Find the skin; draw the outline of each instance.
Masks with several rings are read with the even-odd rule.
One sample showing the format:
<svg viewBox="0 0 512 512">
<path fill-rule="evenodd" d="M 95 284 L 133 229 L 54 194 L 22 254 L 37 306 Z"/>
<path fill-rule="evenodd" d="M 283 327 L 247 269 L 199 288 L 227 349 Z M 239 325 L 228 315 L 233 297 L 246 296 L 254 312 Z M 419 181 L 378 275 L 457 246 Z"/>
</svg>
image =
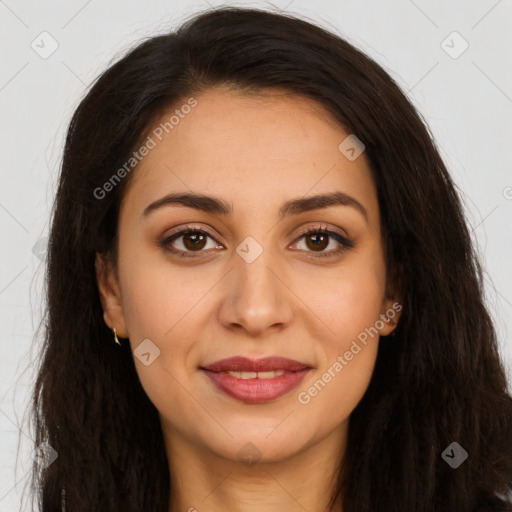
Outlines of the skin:
<svg viewBox="0 0 512 512">
<path fill-rule="evenodd" d="M 134 356 L 137 372 L 146 393 L 159 411 L 170 468 L 173 496 L 168 511 L 251 512 L 324 511 L 331 491 L 330 482 L 345 446 L 349 416 L 367 389 L 375 364 L 379 336 L 370 337 L 367 344 L 308 404 L 299 403 L 297 394 L 311 387 L 349 348 L 358 335 L 389 311 L 397 299 L 386 295 L 386 273 L 377 194 L 364 152 L 352 162 L 337 148 L 347 135 L 322 106 L 305 97 L 275 92 L 255 96 L 216 87 L 196 96 L 198 104 L 139 164 L 123 198 L 120 211 L 118 269 L 97 254 L 97 278 L 106 324 L 117 329 L 119 337 L 128 338 L 132 351 L 147 338 L 160 350 L 160 354 L 148 367 Z M 270 403 L 247 404 L 219 392 L 198 367 L 236 354 L 256 358 L 279 354 L 314 367 L 297 388 Z M 177 205 L 163 207 L 143 218 L 144 207 L 171 192 L 192 192 L 215 196 L 231 204 L 234 213 L 224 216 Z M 368 220 L 354 207 L 338 205 L 279 218 L 278 210 L 286 200 L 341 190 L 358 200 L 367 211 Z M 191 225 L 211 233 L 195 252 L 182 236 L 167 245 L 196 254 L 198 258 L 181 258 L 165 251 L 158 243 L 172 232 Z M 334 255 L 340 244 L 333 238 L 315 250 L 315 235 L 301 236 L 302 229 L 324 227 L 349 238 L 356 246 Z M 250 235 L 264 250 L 250 265 L 235 250 Z M 240 459 L 239 451 L 250 442 L 257 462 L 250 465 Z M 381 336 L 394 331 L 399 312 L 378 331 Z M 176 106 L 161 117 L 167 121 Z"/>
</svg>

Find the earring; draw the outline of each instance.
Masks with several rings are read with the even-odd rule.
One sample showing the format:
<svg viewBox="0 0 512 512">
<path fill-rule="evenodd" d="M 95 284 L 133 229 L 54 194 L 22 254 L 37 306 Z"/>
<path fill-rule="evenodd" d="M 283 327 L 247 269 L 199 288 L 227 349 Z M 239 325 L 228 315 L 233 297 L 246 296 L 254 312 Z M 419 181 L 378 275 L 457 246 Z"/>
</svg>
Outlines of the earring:
<svg viewBox="0 0 512 512">
<path fill-rule="evenodd" d="M 114 326 L 112 330 L 113 331 L 115 342 L 116 344 L 121 345 L 117 336 L 116 329 Z"/>
</svg>

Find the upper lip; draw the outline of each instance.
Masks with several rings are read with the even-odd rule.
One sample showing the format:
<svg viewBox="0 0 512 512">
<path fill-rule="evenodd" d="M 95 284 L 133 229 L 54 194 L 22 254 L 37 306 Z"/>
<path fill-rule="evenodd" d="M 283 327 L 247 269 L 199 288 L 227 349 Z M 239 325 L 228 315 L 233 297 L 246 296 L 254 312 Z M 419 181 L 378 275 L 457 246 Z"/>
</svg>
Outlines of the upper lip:
<svg viewBox="0 0 512 512">
<path fill-rule="evenodd" d="M 291 371 L 297 371 L 311 368 L 306 364 L 294 360 L 283 357 L 274 356 L 261 358 L 256 360 L 241 356 L 237 356 L 220 360 L 208 365 L 199 367 L 202 369 L 215 372 L 232 371 L 240 371 L 259 372 L 280 370 Z"/>
</svg>

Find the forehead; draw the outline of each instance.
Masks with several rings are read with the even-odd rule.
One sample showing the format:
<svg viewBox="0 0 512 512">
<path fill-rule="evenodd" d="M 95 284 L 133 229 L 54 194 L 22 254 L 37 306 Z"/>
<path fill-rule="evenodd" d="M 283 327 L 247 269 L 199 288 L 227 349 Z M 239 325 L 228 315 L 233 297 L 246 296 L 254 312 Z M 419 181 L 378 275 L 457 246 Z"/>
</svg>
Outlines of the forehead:
<svg viewBox="0 0 512 512">
<path fill-rule="evenodd" d="M 206 193 L 220 197 L 233 204 L 233 215 L 249 213 L 249 209 L 273 208 L 274 199 L 279 206 L 286 199 L 340 190 L 357 198 L 367 209 L 372 223 L 378 219 L 378 206 L 375 187 L 364 151 L 357 159 L 349 159 L 338 146 L 349 136 L 322 105 L 306 97 L 285 92 L 243 93 L 220 88 L 208 90 L 194 97 L 196 102 L 193 108 L 180 108 L 188 103 L 186 98 L 162 114 L 149 132 L 153 147 L 137 166 L 122 204 L 130 203 L 131 209 L 142 211 L 148 203 L 170 192 L 195 192 Z"/>
</svg>

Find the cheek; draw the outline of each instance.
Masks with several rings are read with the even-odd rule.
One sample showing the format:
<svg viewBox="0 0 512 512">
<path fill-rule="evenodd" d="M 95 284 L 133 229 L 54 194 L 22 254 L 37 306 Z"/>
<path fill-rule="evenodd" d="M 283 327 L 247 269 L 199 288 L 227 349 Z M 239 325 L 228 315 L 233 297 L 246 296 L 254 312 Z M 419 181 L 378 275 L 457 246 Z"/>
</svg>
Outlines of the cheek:
<svg viewBox="0 0 512 512">
<path fill-rule="evenodd" d="M 301 388 L 297 395 L 297 402 L 305 407 L 309 414 L 322 416 L 329 425 L 334 426 L 347 419 L 364 395 L 371 379 L 375 365 L 378 349 L 379 335 L 375 325 L 379 318 L 382 299 L 382 288 L 378 279 L 372 278 L 372 274 L 359 273 L 356 279 L 341 279 L 331 285 L 323 299 L 318 296 L 314 305 L 322 318 L 329 318 L 329 333 L 316 337 L 318 345 L 320 363 L 311 377 Z"/>
<path fill-rule="evenodd" d="M 315 293 L 309 293 L 308 305 L 321 321 L 317 325 L 322 331 L 322 335 L 316 334 L 317 343 L 321 347 L 320 364 L 315 373 L 301 388 L 296 400 L 312 412 L 323 414 L 336 404 L 330 415 L 333 422 L 345 420 L 361 399 L 369 384 L 374 368 L 378 349 L 379 337 L 376 326 L 381 310 L 384 293 L 384 267 L 374 260 L 370 262 L 358 260 L 358 264 L 338 270 L 327 278 L 316 281 Z"/>
<path fill-rule="evenodd" d="M 165 258 L 157 247 L 148 249 L 143 241 L 138 244 L 132 244 L 130 240 L 126 240 L 124 247 L 124 256 L 119 265 L 120 280 L 122 284 L 123 308 L 128 330 L 133 339 L 155 338 L 155 342 L 163 343 L 167 335 L 171 335 L 180 325 L 180 320 L 185 317 L 205 292 L 202 288 L 206 288 L 206 281 L 197 278 L 193 270 L 189 270 L 175 266 Z"/>
<path fill-rule="evenodd" d="M 346 356 L 346 351 L 331 359 L 327 365 L 317 370 L 313 378 L 298 391 L 296 398 L 302 413 L 309 417 L 321 417 L 322 421 L 318 428 L 329 430 L 346 421 L 363 397 L 369 385 L 375 364 L 377 352 L 377 342 L 371 345 L 355 347 L 349 347 L 348 352 L 352 354 L 350 361 Z"/>
<path fill-rule="evenodd" d="M 166 395 L 177 382 L 169 376 L 168 371 L 180 381 L 188 378 L 188 373 L 193 370 L 191 353 L 201 336 L 209 328 L 205 324 L 211 316 L 211 298 L 210 291 L 218 278 L 201 270 L 174 266 L 155 252 L 134 250 L 130 253 L 127 247 L 124 263 L 119 266 L 120 279 L 123 284 L 123 309 L 135 363 L 141 382 L 150 396 L 155 396 L 163 382 L 167 382 Z M 157 360 L 146 368 L 137 357 L 137 348 L 146 338 L 155 344 L 159 351 Z"/>
<path fill-rule="evenodd" d="M 131 264 L 130 260 L 125 260 L 124 275 L 120 276 L 123 280 L 123 308 L 136 370 L 141 384 L 150 400 L 159 411 L 183 410 L 190 405 L 190 397 L 181 383 L 186 382 L 188 377 L 186 363 L 196 337 L 191 329 L 191 320 L 195 311 L 194 305 L 200 300 L 201 290 L 188 293 L 188 287 L 185 282 L 175 280 L 168 267 L 163 269 L 161 262 L 150 262 L 146 259 L 144 264 Z M 148 347 L 143 351 L 151 353 L 149 364 L 145 364 L 144 359 L 138 355 L 142 353 L 142 346 Z M 181 275 L 178 271 L 174 271 L 175 277 Z M 189 417 L 187 421 L 195 421 L 194 417 Z"/>
<path fill-rule="evenodd" d="M 317 279 L 307 278 L 303 283 L 304 290 L 301 295 L 307 297 L 307 305 L 325 326 L 325 336 L 333 340 L 334 349 L 341 351 L 345 349 L 345 345 L 355 338 L 368 327 L 373 326 L 378 319 L 381 311 L 384 294 L 384 282 L 383 275 L 375 271 L 373 266 L 346 266 L 324 276 L 319 274 Z"/>
</svg>

